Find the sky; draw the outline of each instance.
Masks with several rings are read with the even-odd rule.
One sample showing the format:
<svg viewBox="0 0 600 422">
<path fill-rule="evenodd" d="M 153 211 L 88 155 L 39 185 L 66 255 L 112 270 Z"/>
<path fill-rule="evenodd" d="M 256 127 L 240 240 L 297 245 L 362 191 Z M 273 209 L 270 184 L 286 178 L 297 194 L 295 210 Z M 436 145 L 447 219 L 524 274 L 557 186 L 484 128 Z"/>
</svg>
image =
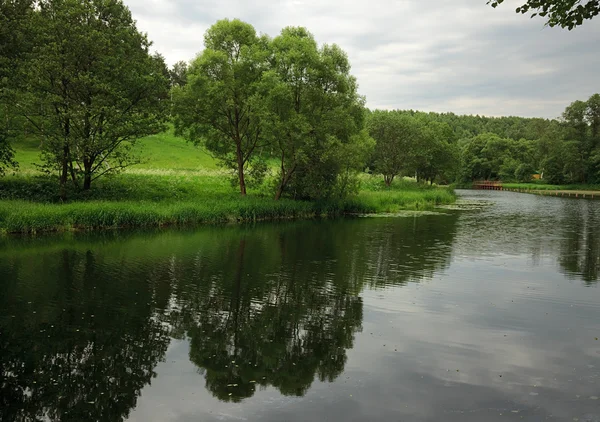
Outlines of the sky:
<svg viewBox="0 0 600 422">
<path fill-rule="evenodd" d="M 253 25 L 257 31 L 275 37 L 285 26 L 304 26 L 312 33 L 319 44 L 337 44 L 347 52 L 362 95 L 366 96 L 368 108 L 405 109 L 496 116 L 509 115 L 552 118 L 559 117 L 565 107 L 575 100 L 585 100 L 600 89 L 600 16 L 571 31 L 544 26 L 544 19 L 517 14 L 513 11 L 524 0 L 507 0 L 496 10 L 486 4 L 486 0 L 143 0 L 125 0 L 140 30 L 147 33 L 153 43 L 153 50 L 161 53 L 170 65 L 180 60 L 189 61 L 202 51 L 204 32 L 219 19 L 238 18 Z"/>
</svg>

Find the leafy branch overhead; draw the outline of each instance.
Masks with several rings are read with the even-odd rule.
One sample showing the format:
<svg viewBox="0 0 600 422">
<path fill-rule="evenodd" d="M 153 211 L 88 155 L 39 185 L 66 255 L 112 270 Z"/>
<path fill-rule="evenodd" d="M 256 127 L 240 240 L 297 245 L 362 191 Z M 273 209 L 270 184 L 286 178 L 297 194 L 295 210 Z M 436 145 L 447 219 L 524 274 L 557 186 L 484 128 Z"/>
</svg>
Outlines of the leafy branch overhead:
<svg viewBox="0 0 600 422">
<path fill-rule="evenodd" d="M 529 0 L 524 4 L 516 9 L 517 13 L 525 14 L 532 10 L 531 17 L 540 16 L 547 19 L 547 25 L 552 27 L 557 26 L 571 30 L 583 24 L 584 20 L 589 20 L 596 16 L 600 13 L 600 0 Z M 489 0 L 488 4 L 495 8 L 505 1 L 503 0 Z"/>
</svg>

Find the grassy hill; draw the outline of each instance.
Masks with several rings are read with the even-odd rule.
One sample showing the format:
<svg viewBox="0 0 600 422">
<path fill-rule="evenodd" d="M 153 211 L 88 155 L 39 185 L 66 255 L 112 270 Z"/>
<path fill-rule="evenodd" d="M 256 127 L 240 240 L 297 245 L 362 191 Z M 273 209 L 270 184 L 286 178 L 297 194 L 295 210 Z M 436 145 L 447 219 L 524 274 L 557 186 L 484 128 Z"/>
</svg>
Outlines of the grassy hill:
<svg viewBox="0 0 600 422">
<path fill-rule="evenodd" d="M 126 171 L 134 173 L 169 171 L 180 172 L 201 172 L 217 170 L 217 162 L 204 150 L 174 135 L 174 131 L 171 129 L 165 132 L 140 139 L 136 144 L 134 150 L 142 162 L 131 167 Z M 19 174 L 29 174 L 38 173 L 38 168 L 34 165 L 40 163 L 40 156 L 39 141 L 34 138 L 25 138 L 13 143 L 16 153 L 16 159 L 19 164 Z"/>
</svg>

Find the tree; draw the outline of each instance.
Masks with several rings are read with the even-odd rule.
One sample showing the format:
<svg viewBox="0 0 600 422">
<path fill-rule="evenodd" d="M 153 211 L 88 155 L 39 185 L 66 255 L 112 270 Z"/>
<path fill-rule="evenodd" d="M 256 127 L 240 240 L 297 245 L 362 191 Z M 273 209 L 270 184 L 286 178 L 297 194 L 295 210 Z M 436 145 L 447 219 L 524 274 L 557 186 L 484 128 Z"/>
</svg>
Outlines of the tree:
<svg viewBox="0 0 600 422">
<path fill-rule="evenodd" d="M 93 180 L 107 173 L 118 171 L 131 163 L 131 147 L 137 138 L 160 132 L 164 127 L 168 82 L 164 75 L 165 67 L 159 56 L 151 56 L 148 51 L 150 44 L 146 36 L 138 31 L 127 7 L 119 0 L 43 0 L 38 3 L 39 9 L 35 14 L 35 26 L 40 33 L 30 58 L 25 64 L 26 82 L 17 107 L 42 140 L 43 156 L 50 171 L 58 170 L 60 174 L 61 196 L 66 197 L 65 186 L 69 176 L 78 187 L 83 178 L 83 190 L 89 189 Z"/>
<path fill-rule="evenodd" d="M 491 133 L 484 133 L 465 141 L 462 145 L 462 158 L 463 180 L 475 180 L 480 179 L 489 180 L 498 179 L 501 175 L 503 165 L 509 160 L 513 160 L 512 145 L 512 140 L 503 138 Z M 509 173 L 514 174 L 514 166 Z"/>
<path fill-rule="evenodd" d="M 582 25 L 584 20 L 589 20 L 596 16 L 600 13 L 600 0 L 528 0 L 521 6 L 516 8 L 516 12 L 524 14 L 533 10 L 531 17 L 539 16 L 547 18 L 547 25 L 552 27 L 557 26 L 571 30 L 578 26 Z M 495 8 L 505 0 L 489 0 L 488 4 Z"/>
<path fill-rule="evenodd" d="M 264 143 L 262 118 L 264 102 L 258 89 L 266 64 L 266 38 L 259 38 L 251 25 L 236 19 L 232 20 L 225 19 L 217 22 L 205 34 L 205 49 L 192 64 L 188 72 L 188 83 L 184 86 L 174 88 L 174 111 L 176 132 L 195 143 L 202 144 L 221 161 L 223 165 L 235 171 L 241 195 L 246 195 L 245 172 L 257 156 L 255 152 Z"/>
<path fill-rule="evenodd" d="M 185 86 L 187 83 L 188 64 L 184 61 L 177 61 L 169 71 L 169 74 L 171 87 L 177 86 L 180 87 Z"/>
<path fill-rule="evenodd" d="M 593 94 L 588 100 L 586 104 L 587 108 L 586 113 L 586 118 L 589 124 L 592 139 L 595 144 L 594 146 L 600 146 L 600 94 Z"/>
<path fill-rule="evenodd" d="M 352 160 L 353 165 L 349 166 L 348 155 L 359 156 L 368 147 L 369 141 L 364 135 L 359 135 L 363 125 L 364 113 L 364 101 L 357 93 L 356 79 L 350 75 L 350 66 L 346 53 L 336 45 L 325 45 L 319 48 L 312 35 L 303 27 L 287 27 L 271 43 L 270 71 L 264 75 L 263 84 L 268 92 L 269 134 L 280 158 L 279 178 L 275 198 L 279 199 L 288 188 L 292 196 L 303 198 L 315 198 L 336 195 L 344 196 L 348 191 L 351 170 L 361 169 L 364 164 Z"/>
<path fill-rule="evenodd" d="M 411 169 L 416 175 L 418 181 L 423 180 L 431 182 L 444 173 L 446 182 L 450 178 L 459 160 L 459 156 L 458 149 L 451 142 L 453 136 L 451 128 L 445 123 L 424 120 L 419 122 L 420 128 L 420 136 L 412 141 L 413 143 L 410 147 L 410 163 Z"/>
<path fill-rule="evenodd" d="M 376 142 L 373 154 L 373 159 L 374 171 L 383 175 L 384 181 L 387 186 L 390 186 L 396 176 L 408 171 L 410 156 L 410 150 L 411 146 L 417 144 L 421 136 L 421 128 L 416 120 L 412 117 L 389 111 L 375 110 L 369 116 L 367 122 L 367 126 L 370 136 L 374 138 Z"/>
<path fill-rule="evenodd" d="M 28 30 L 31 17 L 33 12 L 31 0 L 1 0 L 0 5 L 0 117 L 0 155 L 0 175 L 4 175 L 5 169 L 18 167 L 14 157 L 14 151 L 10 144 L 10 139 L 14 137 L 21 123 L 15 115 L 13 104 L 15 99 L 14 92 L 15 87 L 19 85 L 19 80 L 16 75 L 16 71 L 20 62 L 29 50 L 31 46 L 31 34 Z"/>
</svg>

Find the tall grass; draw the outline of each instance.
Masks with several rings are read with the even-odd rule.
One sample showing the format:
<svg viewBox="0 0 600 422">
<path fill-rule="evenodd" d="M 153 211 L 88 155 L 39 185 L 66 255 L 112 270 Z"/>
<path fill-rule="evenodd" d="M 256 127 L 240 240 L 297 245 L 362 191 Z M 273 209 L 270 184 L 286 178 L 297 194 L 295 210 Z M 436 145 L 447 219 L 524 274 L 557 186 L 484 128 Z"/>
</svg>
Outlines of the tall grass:
<svg viewBox="0 0 600 422">
<path fill-rule="evenodd" d="M 220 223 L 336 216 L 345 214 L 386 213 L 409 209 L 414 210 L 430 209 L 437 205 L 453 202 L 455 198 L 451 189 L 424 187 L 415 183 L 401 182 L 390 188 L 380 186 L 378 180 L 368 177 L 363 180 L 365 187 L 358 195 L 342 200 L 319 201 L 275 200 L 257 193 L 241 198 L 221 176 L 154 176 L 124 175 L 105 181 L 90 192 L 80 193 L 67 203 L 55 203 L 56 194 L 44 179 L 30 178 L 5 178 L 0 185 L 0 230 L 6 233 L 34 233 L 50 231 L 88 230 L 133 227 L 157 227 L 173 225 L 214 224 Z"/>
<path fill-rule="evenodd" d="M 99 179 L 93 183 L 90 191 L 79 191 L 69 185 L 68 202 L 61 204 L 57 180 L 40 174 L 34 163 L 39 162 L 39 143 L 34 139 L 23 139 L 14 144 L 21 167 L 19 174 L 0 178 L 0 233 L 35 233 L 51 231 L 89 230 L 131 227 L 158 227 L 172 225 L 212 224 L 249 221 L 306 218 L 347 214 L 388 213 L 403 210 L 421 210 L 455 201 L 453 190 L 418 184 L 411 180 L 398 179 L 388 188 L 381 178 L 363 174 L 360 179 L 362 188 L 359 194 L 347 199 L 311 202 L 286 199 L 275 201 L 268 183 L 250 189 L 248 197 L 244 198 L 232 187 L 228 176 L 207 153 L 177 137 L 170 131 L 141 139 L 135 147 L 142 157 L 142 163 L 129 168 L 123 174 Z"/>
</svg>

